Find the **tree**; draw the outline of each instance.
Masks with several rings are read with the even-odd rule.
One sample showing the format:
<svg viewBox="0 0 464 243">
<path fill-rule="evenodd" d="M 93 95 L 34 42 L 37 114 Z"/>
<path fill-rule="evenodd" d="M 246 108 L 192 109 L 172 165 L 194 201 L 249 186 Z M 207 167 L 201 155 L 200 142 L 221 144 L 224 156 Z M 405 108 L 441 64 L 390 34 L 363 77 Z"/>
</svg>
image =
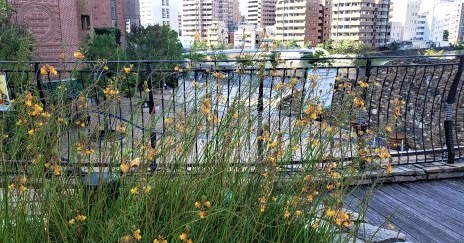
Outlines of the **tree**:
<svg viewBox="0 0 464 243">
<path fill-rule="evenodd" d="M 120 47 L 117 42 L 115 34 L 96 34 L 88 38 L 83 47 L 87 57 L 90 60 L 96 60 L 103 59 L 113 61 L 124 60 L 125 56 L 124 52 Z"/>
<path fill-rule="evenodd" d="M 32 53 L 33 39 L 29 33 L 25 29 L 11 21 L 11 9 L 5 0 L 0 0 L 0 60 L 21 61 L 26 61 L 32 59 Z"/>
<path fill-rule="evenodd" d="M 127 54 L 129 59 L 134 60 L 180 60 L 182 57 L 182 45 L 179 40 L 176 32 L 167 26 L 153 25 L 155 26 L 141 27 L 133 28 L 133 32 L 127 34 Z M 161 73 L 157 72 L 151 75 L 152 79 L 156 81 L 155 85 L 162 87 L 163 83 L 171 87 L 175 87 L 178 85 L 176 75 L 171 73 Z M 173 70 L 177 63 L 158 63 L 151 68 L 157 70 Z M 149 77 L 142 77 L 143 79 L 147 79 Z"/>
<path fill-rule="evenodd" d="M 175 31 L 166 26 L 154 25 L 156 26 L 140 27 L 134 28 L 134 31 L 127 35 L 127 51 L 129 59 L 140 60 L 179 60 L 182 56 L 182 46 Z"/>
</svg>

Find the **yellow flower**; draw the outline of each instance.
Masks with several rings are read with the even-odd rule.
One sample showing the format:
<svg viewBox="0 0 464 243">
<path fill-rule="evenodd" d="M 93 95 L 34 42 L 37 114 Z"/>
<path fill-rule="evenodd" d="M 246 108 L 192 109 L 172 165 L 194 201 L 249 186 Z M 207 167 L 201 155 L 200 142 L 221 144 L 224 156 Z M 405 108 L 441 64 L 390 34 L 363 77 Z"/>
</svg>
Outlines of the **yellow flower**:
<svg viewBox="0 0 464 243">
<path fill-rule="evenodd" d="M 59 176 L 61 174 L 61 170 L 60 166 L 56 165 L 54 165 L 53 168 L 54 174 L 55 176 Z"/>
<path fill-rule="evenodd" d="M 291 213 L 287 210 L 285 210 L 284 214 L 284 218 L 289 218 L 291 215 Z"/>
<path fill-rule="evenodd" d="M 15 189 L 15 184 L 13 183 L 11 183 L 8 187 L 9 190 L 11 191 Z"/>
<path fill-rule="evenodd" d="M 394 226 L 392 224 L 388 224 L 387 228 L 388 226 L 388 230 L 389 228 L 390 230 L 394 229 Z"/>
<path fill-rule="evenodd" d="M 80 215 L 80 214 L 76 216 L 75 219 L 81 222 L 85 221 L 87 218 L 85 215 Z"/>
<path fill-rule="evenodd" d="M 147 193 L 151 190 L 151 186 L 150 185 L 146 185 L 142 187 L 142 188 L 145 193 Z"/>
<path fill-rule="evenodd" d="M 21 177 L 20 179 L 20 183 L 23 184 L 25 184 L 27 182 L 27 178 L 25 177 Z"/>
<path fill-rule="evenodd" d="M 358 108 L 364 108 L 365 104 L 365 101 L 363 99 L 356 97 L 355 97 L 353 102 L 355 107 Z"/>
<path fill-rule="evenodd" d="M 180 233 L 179 239 L 183 241 L 186 241 L 188 239 L 188 235 L 186 233 L 182 233 L 181 235 Z"/>
<path fill-rule="evenodd" d="M 188 243 L 193 243 L 193 240 L 189 239 L 185 242 Z"/>
<path fill-rule="evenodd" d="M 30 136 L 34 135 L 35 131 L 34 129 L 30 129 L 28 132 L 28 133 Z"/>
<path fill-rule="evenodd" d="M 133 233 L 133 235 L 134 239 L 138 241 L 141 240 L 142 236 L 141 235 L 141 231 L 140 229 L 136 229 Z"/>
<path fill-rule="evenodd" d="M 124 67 L 123 69 L 126 74 L 129 74 L 131 71 L 133 67 L 133 64 L 130 64 L 129 67 Z"/>
<path fill-rule="evenodd" d="M 48 74 L 48 70 L 46 66 L 47 65 L 43 65 L 40 69 L 40 74 L 43 75 L 47 75 Z"/>
<path fill-rule="evenodd" d="M 138 192 L 138 187 L 136 186 L 130 190 L 130 193 L 136 195 L 140 192 Z"/>
<path fill-rule="evenodd" d="M 327 217 L 331 217 L 335 216 L 336 213 L 335 210 L 330 209 L 328 210 L 327 210 L 325 214 Z"/>
<path fill-rule="evenodd" d="M 130 168 L 128 163 L 122 163 L 120 166 L 120 171 L 123 173 L 127 173 L 129 171 L 129 167 Z"/>
<path fill-rule="evenodd" d="M 127 236 L 123 236 L 120 240 L 119 242 L 122 243 L 130 243 L 131 241 L 131 236 L 129 235 L 125 235 Z"/>
<path fill-rule="evenodd" d="M 232 116 L 233 119 L 238 119 L 239 115 L 238 112 L 234 112 Z"/>
<path fill-rule="evenodd" d="M 174 121 L 174 119 L 170 117 L 167 117 L 165 120 L 165 124 L 168 125 L 172 124 Z"/>
<path fill-rule="evenodd" d="M 302 211 L 301 210 L 297 210 L 296 209 L 295 214 L 297 217 L 302 215 Z"/>
<path fill-rule="evenodd" d="M 391 173 L 393 172 L 393 166 L 389 163 L 386 167 L 386 172 L 390 174 Z"/>
<path fill-rule="evenodd" d="M 140 158 L 138 157 L 130 161 L 130 167 L 138 167 L 140 164 Z"/>
<path fill-rule="evenodd" d="M 386 159 L 391 157 L 390 153 L 387 148 L 383 147 L 378 151 L 379 158 L 380 157 L 382 159 Z"/>
<path fill-rule="evenodd" d="M 392 131 L 393 130 L 391 126 L 388 126 L 385 128 L 386 132 L 391 133 Z"/>
<path fill-rule="evenodd" d="M 116 127 L 116 131 L 122 134 L 123 133 L 125 133 L 126 129 L 126 127 L 121 124 L 122 125 L 120 125 Z"/>
<path fill-rule="evenodd" d="M 320 221 L 319 220 L 317 221 L 312 224 L 312 228 L 317 229 L 319 226 L 320 225 Z"/>
<path fill-rule="evenodd" d="M 205 219 L 207 215 L 207 212 L 202 210 L 202 212 L 201 210 L 198 214 L 200 218 L 201 219 Z"/>
<path fill-rule="evenodd" d="M 22 192 L 26 190 L 28 188 L 26 186 L 22 185 L 19 186 L 19 191 Z"/>
<path fill-rule="evenodd" d="M 68 222 L 69 224 L 74 225 L 75 223 L 75 219 L 73 218 L 74 219 L 70 219 Z"/>
<path fill-rule="evenodd" d="M 200 208 L 201 207 L 201 203 L 197 201 L 194 203 L 194 204 L 196 208 Z"/>
<path fill-rule="evenodd" d="M 74 58 L 79 60 L 84 58 L 84 56 L 81 51 L 78 50 L 74 52 L 73 55 Z"/>
<path fill-rule="evenodd" d="M 58 74 L 57 70 L 52 66 L 49 66 L 49 71 L 52 75 L 57 76 Z"/>
<path fill-rule="evenodd" d="M 207 201 L 202 204 L 207 208 L 211 208 L 211 204 L 210 201 Z"/>
</svg>

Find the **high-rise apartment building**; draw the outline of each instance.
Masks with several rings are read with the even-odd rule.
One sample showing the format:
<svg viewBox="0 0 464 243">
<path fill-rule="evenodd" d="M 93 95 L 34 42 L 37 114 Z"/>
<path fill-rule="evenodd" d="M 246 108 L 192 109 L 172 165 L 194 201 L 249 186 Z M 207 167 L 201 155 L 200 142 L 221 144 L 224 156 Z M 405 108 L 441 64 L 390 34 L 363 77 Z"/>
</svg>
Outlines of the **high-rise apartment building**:
<svg viewBox="0 0 464 243">
<path fill-rule="evenodd" d="M 330 17 L 331 1 L 323 0 L 278 0 L 276 7 L 276 34 L 275 39 L 285 42 L 295 40 L 299 46 L 309 45 L 314 46 L 319 43 L 326 41 L 330 36 Z"/>
<path fill-rule="evenodd" d="M 401 28 L 395 28 L 395 34 L 390 36 L 390 41 L 410 41 L 415 39 L 418 25 L 418 20 L 419 14 L 421 7 L 421 1 L 417 0 L 391 0 L 390 7 L 390 13 L 389 20 L 393 26 Z"/>
<path fill-rule="evenodd" d="M 131 27 L 134 26 L 139 26 L 140 24 L 140 4 L 139 0 L 125 0 L 124 3 L 125 11 L 125 15 L 126 31 L 129 32 L 131 31 Z"/>
<path fill-rule="evenodd" d="M 246 19 L 247 23 L 252 24 L 260 28 L 263 27 L 275 25 L 276 17 L 276 6 L 277 0 L 248 0 L 247 5 L 247 10 Z"/>
<path fill-rule="evenodd" d="M 178 0 L 140 0 L 140 13 L 141 25 L 145 27 L 158 24 L 170 26 L 170 28 L 179 33 L 179 21 Z"/>
<path fill-rule="evenodd" d="M 360 41 L 372 47 L 381 47 L 386 46 L 390 38 L 389 25 L 388 23 L 390 0 L 332 0 L 331 39 L 336 41 L 345 40 L 349 40 Z"/>
<path fill-rule="evenodd" d="M 214 25 L 221 26 L 225 25 L 226 27 L 229 20 L 229 10 L 230 0 L 181 0 L 181 19 L 182 23 L 181 28 L 182 38 L 192 38 L 198 35 L 199 38 L 207 41 L 209 36 L 208 29 L 212 29 Z M 218 20 L 224 23 L 224 24 L 217 23 Z"/>
<path fill-rule="evenodd" d="M 442 0 L 437 2 L 435 6 L 436 11 L 436 15 L 443 18 L 444 26 L 444 31 L 448 31 L 449 35 L 448 38 L 448 42 L 453 43 L 459 42 L 464 40 L 464 0 Z M 445 9 L 447 11 L 442 11 Z"/>
<path fill-rule="evenodd" d="M 241 22 L 241 15 L 239 3 L 239 0 L 230 0 L 229 11 L 229 20 L 228 25 L 235 25 Z"/>
</svg>

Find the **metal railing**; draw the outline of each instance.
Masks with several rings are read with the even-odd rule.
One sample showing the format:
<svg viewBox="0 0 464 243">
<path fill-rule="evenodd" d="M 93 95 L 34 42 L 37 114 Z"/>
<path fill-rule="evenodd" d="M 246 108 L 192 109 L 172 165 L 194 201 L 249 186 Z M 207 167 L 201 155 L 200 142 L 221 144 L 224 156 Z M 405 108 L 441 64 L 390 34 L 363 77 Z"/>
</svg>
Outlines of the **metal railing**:
<svg viewBox="0 0 464 243">
<path fill-rule="evenodd" d="M 53 62 L 41 63 L 35 62 L 23 64 L 20 70 L 12 68 L 18 63 L 0 62 L 0 68 L 6 75 L 11 96 L 23 92 L 24 84 L 32 83 L 36 90 L 46 110 L 53 104 L 53 92 L 57 84 L 67 84 L 70 89 L 70 100 L 78 100 L 79 92 L 95 85 L 103 88 L 110 84 L 118 72 L 128 72 L 124 80 L 119 80 L 121 96 L 111 109 L 99 109 L 106 101 L 106 97 L 95 89 L 86 102 L 90 109 L 85 112 L 88 133 L 93 133 L 92 124 L 99 127 L 96 137 L 104 136 L 122 124 L 131 126 L 129 140 L 120 140 L 120 154 L 134 146 L 134 141 L 149 135 L 152 147 L 157 147 L 157 141 L 167 133 L 167 120 L 198 111 L 203 97 L 216 96 L 213 109 L 219 118 L 226 116 L 238 100 L 242 101 L 243 109 L 251 117 L 248 132 L 254 134 L 245 147 L 259 156 L 262 152 L 263 143 L 257 138 L 267 131 L 281 131 L 287 139 L 292 136 L 295 124 L 302 114 L 307 102 L 317 96 L 319 105 L 329 110 L 343 102 L 344 94 L 339 93 L 340 85 L 347 85 L 344 90 L 357 88 L 364 83 L 368 84 L 362 94 L 366 109 L 349 109 L 345 111 L 355 118 L 345 129 L 359 131 L 382 129 L 394 119 L 394 132 L 387 136 L 376 135 L 369 141 L 373 146 L 388 146 L 394 164 L 409 164 L 442 161 L 451 163 L 464 158 L 464 114 L 463 81 L 464 56 L 438 56 L 434 57 L 393 57 L 394 60 L 383 65 L 376 64 L 382 57 L 363 58 L 289 59 L 280 62 L 257 60 L 201 61 L 155 61 L 89 62 L 73 63 Z M 69 130 L 64 139 L 68 143 L 62 158 L 64 164 L 72 160 L 71 146 L 78 138 Z M 41 75 L 41 67 L 45 64 L 53 65 L 58 71 L 57 76 Z M 209 134 L 195 142 L 197 155 Z M 297 151 L 291 160 L 296 164 L 304 163 Z M 105 146 L 103 141 L 96 139 L 97 154 Z M 338 136 L 340 142 L 355 143 L 355 139 Z M 350 159 L 358 155 L 354 144 L 351 155 L 343 159 Z M 399 99 L 405 105 L 399 110 L 394 106 Z M 98 165 L 108 164 L 100 155 Z M 130 70 L 120 71 L 129 64 L 133 65 Z M 78 115 L 79 111 L 71 111 L 70 116 Z"/>
</svg>

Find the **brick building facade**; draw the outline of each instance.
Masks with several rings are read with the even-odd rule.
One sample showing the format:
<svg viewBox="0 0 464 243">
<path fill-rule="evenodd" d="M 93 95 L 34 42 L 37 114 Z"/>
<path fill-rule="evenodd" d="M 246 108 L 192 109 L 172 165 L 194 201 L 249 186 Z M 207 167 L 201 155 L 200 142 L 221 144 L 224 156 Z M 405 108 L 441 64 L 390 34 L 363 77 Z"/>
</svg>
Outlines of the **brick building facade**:
<svg viewBox="0 0 464 243">
<path fill-rule="evenodd" d="M 42 0 L 38 1 L 22 0 L 9 0 L 10 5 L 14 10 L 12 17 L 15 22 L 25 27 L 32 35 L 34 39 L 34 60 L 43 61 L 51 61 L 62 60 L 63 56 L 68 60 L 72 60 L 72 53 L 79 48 L 87 36 L 91 35 L 93 27 L 107 27 L 116 26 L 121 29 L 122 35 L 122 43 L 124 43 L 125 37 L 124 0 L 101 0 L 97 1 L 87 0 Z"/>
</svg>

